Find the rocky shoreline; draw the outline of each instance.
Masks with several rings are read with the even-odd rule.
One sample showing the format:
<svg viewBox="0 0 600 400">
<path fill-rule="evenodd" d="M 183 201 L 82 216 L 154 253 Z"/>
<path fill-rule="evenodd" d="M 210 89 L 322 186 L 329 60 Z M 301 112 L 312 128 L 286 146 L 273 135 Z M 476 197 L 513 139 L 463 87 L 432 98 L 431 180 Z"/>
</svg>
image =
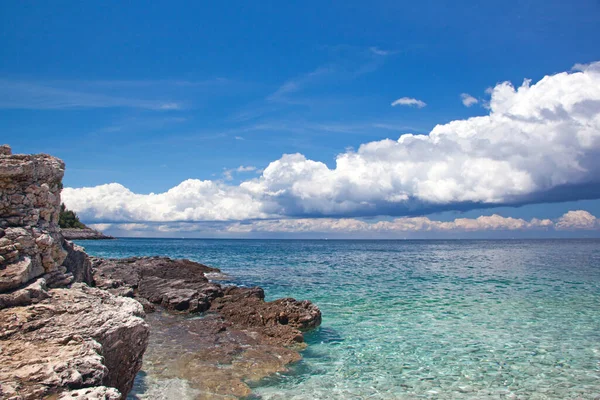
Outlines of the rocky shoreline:
<svg viewBox="0 0 600 400">
<path fill-rule="evenodd" d="M 68 241 L 58 226 L 58 220 L 64 163 L 59 159 L 46 155 L 12 155 L 9 146 L 0 146 L 0 399 L 123 399 L 131 389 L 143 362 L 160 379 L 182 378 L 195 392 L 198 399 L 220 398 L 231 399 L 248 396 L 251 391 L 248 384 L 285 369 L 287 364 L 301 359 L 298 352 L 304 345 L 302 332 L 317 327 L 321 321 L 321 313 L 313 303 L 288 298 L 265 303 L 263 289 L 223 286 L 206 278 L 219 270 L 188 260 L 174 260 L 163 257 L 144 257 L 124 259 L 104 259 L 89 257 L 82 248 Z"/>
<path fill-rule="evenodd" d="M 103 233 L 90 228 L 79 229 L 73 228 L 62 228 L 61 231 L 65 239 L 70 240 L 111 240 L 116 238 L 104 234 Z"/>
</svg>

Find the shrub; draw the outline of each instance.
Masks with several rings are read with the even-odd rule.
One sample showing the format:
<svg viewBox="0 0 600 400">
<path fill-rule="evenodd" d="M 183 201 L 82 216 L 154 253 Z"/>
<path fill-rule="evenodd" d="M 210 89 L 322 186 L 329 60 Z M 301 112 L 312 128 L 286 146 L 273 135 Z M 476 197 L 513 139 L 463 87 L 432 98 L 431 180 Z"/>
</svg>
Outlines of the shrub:
<svg viewBox="0 0 600 400">
<path fill-rule="evenodd" d="M 80 229 L 87 228 L 83 223 L 81 223 L 76 213 L 70 210 L 67 210 L 63 202 L 60 211 L 59 224 L 60 228 L 76 228 Z"/>
</svg>

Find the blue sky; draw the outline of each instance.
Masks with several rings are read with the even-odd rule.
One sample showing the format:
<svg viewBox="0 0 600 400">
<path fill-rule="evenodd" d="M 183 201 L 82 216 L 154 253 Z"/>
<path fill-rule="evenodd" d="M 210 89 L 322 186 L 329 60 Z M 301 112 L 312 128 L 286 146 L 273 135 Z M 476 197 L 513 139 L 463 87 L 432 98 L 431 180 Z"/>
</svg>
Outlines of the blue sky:
<svg viewBox="0 0 600 400">
<path fill-rule="evenodd" d="M 0 139 L 10 144 L 15 152 L 55 154 L 67 163 L 64 185 L 71 188 L 92 187 L 115 182 L 136 194 L 163 193 L 189 179 L 208 180 L 232 187 L 261 176 L 262 170 L 284 155 L 297 153 L 335 169 L 337 155 L 358 150 L 362 144 L 398 139 L 403 133 L 427 134 L 437 125 L 489 114 L 490 89 L 507 80 L 517 87 L 527 78 L 534 84 L 545 76 L 570 71 L 575 64 L 589 64 L 599 60 L 600 8 L 599 1 L 405 2 L 189 2 L 45 2 L 5 1 L 0 4 Z M 487 207 L 490 201 L 474 196 L 475 204 L 459 196 L 435 201 L 435 207 L 420 208 L 424 198 L 408 190 L 408 197 L 419 199 L 409 214 L 386 197 L 384 207 L 375 199 L 368 211 L 349 211 L 294 202 L 255 213 L 212 217 L 199 213 L 184 218 L 188 223 L 214 219 L 236 221 L 267 218 L 340 217 L 385 219 L 423 214 L 440 221 L 498 213 L 505 217 L 558 219 L 569 210 L 584 210 L 600 216 L 600 201 L 592 200 L 548 204 L 547 188 L 520 193 L 535 196 L 526 207 Z M 79 198 L 70 202 L 89 223 L 145 223 L 135 213 L 112 209 L 113 215 Z M 595 180 L 576 176 L 577 184 L 597 188 Z M 461 94 L 470 95 L 477 103 L 465 107 Z M 391 106 L 394 101 L 404 98 L 422 102 Z M 515 204 L 503 194 L 494 205 Z M 150 222 L 170 222 L 163 214 Z M 103 201 L 115 199 L 112 191 Z"/>
</svg>

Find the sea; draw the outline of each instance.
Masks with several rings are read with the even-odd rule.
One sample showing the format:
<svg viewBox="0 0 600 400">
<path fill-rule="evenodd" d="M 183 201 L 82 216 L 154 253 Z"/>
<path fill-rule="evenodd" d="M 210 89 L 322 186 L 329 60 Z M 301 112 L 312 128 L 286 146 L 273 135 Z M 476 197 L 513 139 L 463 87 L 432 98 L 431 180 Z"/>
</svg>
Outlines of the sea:
<svg viewBox="0 0 600 400">
<path fill-rule="evenodd" d="M 289 370 L 253 385 L 253 399 L 600 399 L 600 240 L 260 240 L 120 239 L 115 241 L 79 241 L 91 255 L 106 257 L 157 255 L 189 259 L 220 268 L 233 284 L 264 287 L 268 300 L 285 297 L 311 300 L 319 306 L 323 315 L 322 327 L 304 336 L 309 346 L 302 353 L 303 359 Z M 158 385 L 134 389 L 134 398 L 144 398 L 144 391 L 153 392 L 152 398 L 185 400 L 188 395 L 171 386 L 167 394 Z"/>
</svg>

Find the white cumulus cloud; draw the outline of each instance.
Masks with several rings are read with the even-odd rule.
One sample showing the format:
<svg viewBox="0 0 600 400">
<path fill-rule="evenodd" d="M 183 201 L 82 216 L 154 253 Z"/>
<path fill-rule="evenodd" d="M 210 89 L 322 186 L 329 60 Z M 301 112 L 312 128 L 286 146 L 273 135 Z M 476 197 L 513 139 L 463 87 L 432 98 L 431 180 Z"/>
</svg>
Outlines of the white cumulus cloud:
<svg viewBox="0 0 600 400">
<path fill-rule="evenodd" d="M 407 97 L 403 97 L 396 100 L 391 103 L 391 106 L 395 106 L 399 105 L 406 106 L 411 106 L 419 108 L 422 108 L 426 106 L 426 104 L 424 101 L 413 98 Z"/>
<path fill-rule="evenodd" d="M 66 188 L 62 195 L 67 206 L 88 222 L 201 221 L 217 221 L 291 217 L 351 217 L 377 215 L 396 216 L 426 214 L 434 211 L 454 209 L 461 210 L 502 205 L 598 198 L 600 194 L 600 63 L 584 66 L 582 71 L 561 73 L 545 77 L 535 84 L 527 80 L 518 88 L 507 82 L 498 84 L 492 89 L 488 115 L 438 125 L 427 135 L 402 134 L 397 140 L 387 139 L 363 144 L 355 151 L 350 150 L 338 155 L 333 169 L 322 162 L 308 159 L 303 154 L 287 154 L 269 164 L 259 176 L 234 186 L 217 181 L 190 179 L 164 193 L 144 195 L 135 193 L 116 183 L 87 188 Z"/>
<path fill-rule="evenodd" d="M 595 216 L 584 210 L 577 210 L 575 211 L 570 211 L 562 216 L 556 223 L 556 228 L 564 230 L 573 230 L 586 229 L 586 230 L 598 228 L 598 220 Z"/>
</svg>

